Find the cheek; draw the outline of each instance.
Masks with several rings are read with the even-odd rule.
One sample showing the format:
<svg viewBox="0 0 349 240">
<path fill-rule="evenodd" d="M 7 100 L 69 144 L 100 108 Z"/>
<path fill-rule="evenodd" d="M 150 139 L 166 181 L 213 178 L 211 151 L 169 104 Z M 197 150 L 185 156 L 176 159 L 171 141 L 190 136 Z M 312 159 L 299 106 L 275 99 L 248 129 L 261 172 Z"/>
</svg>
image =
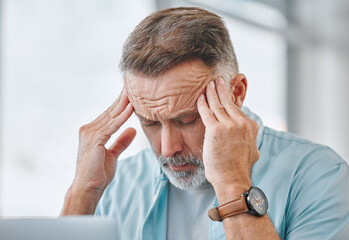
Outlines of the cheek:
<svg viewBox="0 0 349 240">
<path fill-rule="evenodd" d="M 203 144 L 204 140 L 205 130 L 205 128 L 201 121 L 200 122 L 196 124 L 196 125 L 189 129 L 185 129 L 183 132 L 183 138 L 186 145 L 189 148 L 190 152 L 191 152 L 197 156 L 201 157 Z"/>
<path fill-rule="evenodd" d="M 150 128 L 142 126 L 142 124 L 141 124 L 143 131 L 145 134 L 149 142 L 150 143 L 153 150 L 156 154 L 156 155 L 160 155 L 161 149 L 161 128 Z"/>
</svg>

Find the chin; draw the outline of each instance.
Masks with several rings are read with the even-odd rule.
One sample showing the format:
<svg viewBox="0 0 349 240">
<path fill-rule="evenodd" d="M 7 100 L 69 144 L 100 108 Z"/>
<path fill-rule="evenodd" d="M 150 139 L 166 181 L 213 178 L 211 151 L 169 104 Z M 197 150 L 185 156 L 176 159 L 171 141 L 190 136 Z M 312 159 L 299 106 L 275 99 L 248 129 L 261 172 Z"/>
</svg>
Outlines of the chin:
<svg viewBox="0 0 349 240">
<path fill-rule="evenodd" d="M 204 171 L 205 172 L 203 167 L 199 167 L 192 171 L 174 171 L 172 170 L 168 167 L 162 167 L 162 169 L 164 173 L 168 178 L 171 184 L 180 189 L 185 190 L 189 190 L 197 187 L 201 185 L 207 181 L 205 175 Z"/>
</svg>

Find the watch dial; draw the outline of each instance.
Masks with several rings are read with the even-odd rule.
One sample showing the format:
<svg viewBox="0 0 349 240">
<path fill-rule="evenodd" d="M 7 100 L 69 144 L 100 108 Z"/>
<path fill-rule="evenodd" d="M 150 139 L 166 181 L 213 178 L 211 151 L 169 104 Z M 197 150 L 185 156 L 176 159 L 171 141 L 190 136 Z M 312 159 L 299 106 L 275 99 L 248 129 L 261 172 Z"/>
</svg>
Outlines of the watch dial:
<svg viewBox="0 0 349 240">
<path fill-rule="evenodd" d="M 247 197 L 247 201 L 251 209 L 255 211 L 255 213 L 259 215 L 263 215 L 267 213 L 268 209 L 268 202 L 266 197 L 264 193 L 259 188 L 253 187 L 250 191 Z"/>
</svg>

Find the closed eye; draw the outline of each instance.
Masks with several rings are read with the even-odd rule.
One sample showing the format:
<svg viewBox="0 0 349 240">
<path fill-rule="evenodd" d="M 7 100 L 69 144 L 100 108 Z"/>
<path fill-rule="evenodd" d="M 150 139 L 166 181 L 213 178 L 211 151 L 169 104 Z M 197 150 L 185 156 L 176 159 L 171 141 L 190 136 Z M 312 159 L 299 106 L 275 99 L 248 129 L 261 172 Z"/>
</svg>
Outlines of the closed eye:
<svg viewBox="0 0 349 240">
<path fill-rule="evenodd" d="M 179 120 L 176 120 L 176 123 L 179 125 L 191 125 L 196 123 L 199 118 L 198 116 L 189 116 L 191 117 L 187 117 Z"/>
<path fill-rule="evenodd" d="M 148 127 L 152 126 L 156 126 L 157 125 L 161 123 L 158 121 L 153 121 L 145 120 L 141 120 L 142 125 Z"/>
<path fill-rule="evenodd" d="M 196 112 L 196 113 L 187 114 L 171 119 L 171 122 L 179 126 L 188 126 L 193 125 L 197 122 L 200 117 L 199 113 Z M 153 121 L 145 118 L 137 114 L 136 114 L 138 117 L 140 121 L 142 126 L 146 127 L 161 126 L 161 122 L 159 121 Z"/>
</svg>

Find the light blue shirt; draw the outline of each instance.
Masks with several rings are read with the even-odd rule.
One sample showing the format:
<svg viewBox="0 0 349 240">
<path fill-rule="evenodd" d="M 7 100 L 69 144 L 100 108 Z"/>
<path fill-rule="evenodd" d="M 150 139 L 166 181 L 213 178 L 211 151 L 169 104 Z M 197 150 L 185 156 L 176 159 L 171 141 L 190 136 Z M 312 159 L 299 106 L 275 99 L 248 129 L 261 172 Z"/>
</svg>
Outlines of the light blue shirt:
<svg viewBox="0 0 349 240">
<path fill-rule="evenodd" d="M 263 190 L 269 200 L 269 210 L 268 215 L 281 239 L 295 240 L 306 239 L 349 239 L 349 171 L 348 164 L 331 149 L 325 146 L 313 143 L 286 132 L 279 132 L 264 126 L 259 117 L 254 114 L 247 108 L 243 108 L 244 113 L 259 124 L 257 143 L 260 153 L 260 158 L 253 166 L 251 176 L 253 185 Z M 166 239 L 168 206 L 168 179 L 162 172 L 155 156 L 151 150 L 147 149 L 134 156 L 118 162 L 117 171 L 114 179 L 103 195 L 94 214 L 113 217 L 117 220 L 121 239 L 131 239 L 162 240 Z M 223 224 L 209 220 L 209 240 L 215 240 L 225 239 Z M 219 206 L 216 197 L 213 206 Z M 188 222 L 194 226 L 196 221 Z"/>
</svg>

